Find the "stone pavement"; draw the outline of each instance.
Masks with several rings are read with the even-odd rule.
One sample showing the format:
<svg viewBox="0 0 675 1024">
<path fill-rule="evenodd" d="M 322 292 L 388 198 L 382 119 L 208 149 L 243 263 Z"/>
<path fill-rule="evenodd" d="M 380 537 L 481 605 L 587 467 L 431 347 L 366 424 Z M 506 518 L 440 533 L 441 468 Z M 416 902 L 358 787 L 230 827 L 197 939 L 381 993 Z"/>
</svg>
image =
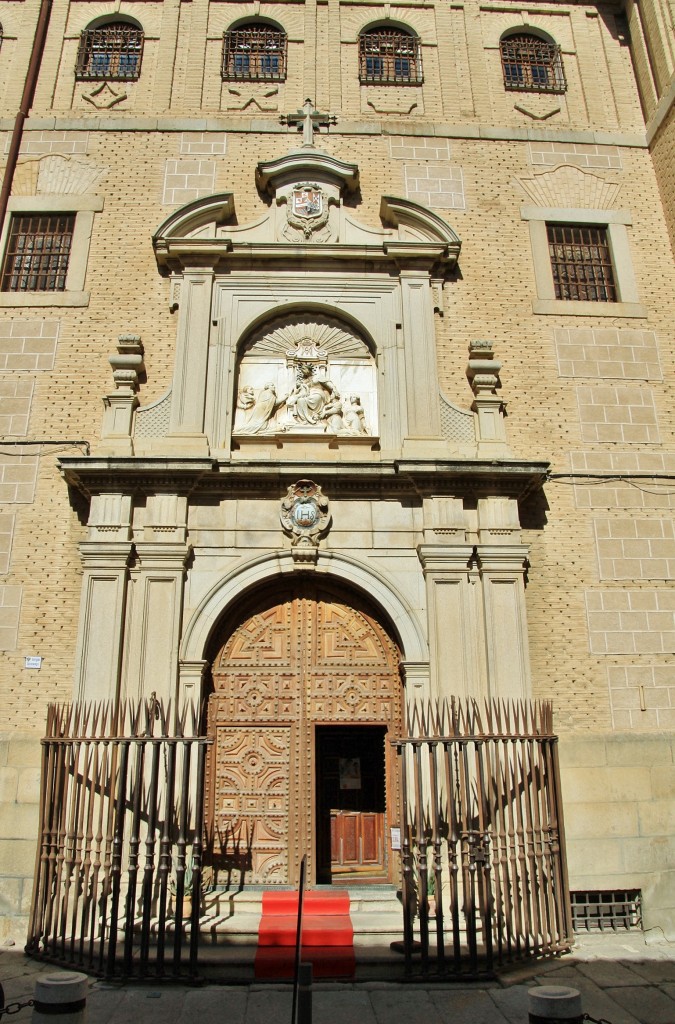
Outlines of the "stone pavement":
<svg viewBox="0 0 675 1024">
<path fill-rule="evenodd" d="M 570 985 L 582 991 L 584 1012 L 614 1024 L 675 1024 L 675 944 L 646 945 L 640 932 L 580 937 L 572 953 L 553 961 L 522 965 L 503 974 L 495 981 L 453 983 L 372 981 L 357 983 L 314 983 L 313 1024 L 526 1024 L 528 1016 L 527 988 L 540 984 Z M 88 1024 L 235 1024 L 290 1024 L 292 993 L 288 984 L 206 984 L 201 987 L 167 984 L 110 984 L 91 979 L 88 1001 Z M 7 1002 L 31 997 L 36 974 L 59 969 L 34 962 L 15 949 L 0 949 L 0 976 Z M 27 1008 L 15 1016 L 3 1018 L 3 1024 L 29 1024 L 31 1011 Z"/>
</svg>

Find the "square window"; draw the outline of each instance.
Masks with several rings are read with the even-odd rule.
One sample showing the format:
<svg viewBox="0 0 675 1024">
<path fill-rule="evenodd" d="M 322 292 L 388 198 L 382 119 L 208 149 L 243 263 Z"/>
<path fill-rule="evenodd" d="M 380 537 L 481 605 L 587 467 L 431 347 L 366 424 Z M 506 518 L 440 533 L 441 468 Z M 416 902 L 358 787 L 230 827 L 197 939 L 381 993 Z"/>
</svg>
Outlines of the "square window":
<svg viewBox="0 0 675 1024">
<path fill-rule="evenodd" d="M 67 275 L 75 223 L 75 214 L 57 214 L 45 216 L 12 215 L 2 275 L 1 290 L 12 292 L 65 291 Z"/>
<path fill-rule="evenodd" d="M 647 317 L 647 310 L 639 299 L 630 251 L 628 227 L 633 222 L 629 211 L 573 208 L 549 208 L 525 205 L 521 210 L 521 218 L 529 224 L 536 297 L 532 299 L 533 312 L 539 314 L 604 317 L 616 316 L 642 318 Z"/>
<path fill-rule="evenodd" d="M 606 226 L 547 224 L 547 235 L 556 299 L 578 301 L 617 302 L 617 292 Z"/>
<path fill-rule="evenodd" d="M 103 209 L 103 198 L 92 194 L 73 194 L 61 196 L 10 196 L 8 203 L 8 212 L 0 238 L 2 261 L 0 277 L 0 307 L 45 307 L 86 306 L 89 302 L 89 292 L 84 291 L 89 250 L 95 214 Z"/>
</svg>

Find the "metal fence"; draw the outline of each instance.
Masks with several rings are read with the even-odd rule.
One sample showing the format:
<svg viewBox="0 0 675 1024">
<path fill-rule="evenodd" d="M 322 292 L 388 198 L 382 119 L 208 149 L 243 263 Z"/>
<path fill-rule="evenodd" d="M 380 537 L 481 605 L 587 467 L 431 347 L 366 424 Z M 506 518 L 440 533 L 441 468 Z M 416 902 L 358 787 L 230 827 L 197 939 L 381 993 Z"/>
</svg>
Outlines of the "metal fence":
<svg viewBox="0 0 675 1024">
<path fill-rule="evenodd" d="M 408 714 L 406 735 L 394 742 L 399 758 L 402 811 L 401 842 L 403 870 L 404 940 L 406 973 L 476 974 L 513 959 L 562 951 L 572 944 L 572 926 L 566 864 L 556 736 L 553 732 L 551 703 L 497 702 L 454 701 L 439 705 L 415 705 Z"/>
<path fill-rule="evenodd" d="M 107 704 L 79 706 L 50 705 L 42 754 L 39 837 L 27 949 L 33 956 L 82 968 L 109 977 L 195 976 L 197 971 L 202 860 L 204 774 L 208 739 L 199 735 L 196 715 L 172 716 L 172 709 L 152 699 L 115 708 Z"/>
</svg>

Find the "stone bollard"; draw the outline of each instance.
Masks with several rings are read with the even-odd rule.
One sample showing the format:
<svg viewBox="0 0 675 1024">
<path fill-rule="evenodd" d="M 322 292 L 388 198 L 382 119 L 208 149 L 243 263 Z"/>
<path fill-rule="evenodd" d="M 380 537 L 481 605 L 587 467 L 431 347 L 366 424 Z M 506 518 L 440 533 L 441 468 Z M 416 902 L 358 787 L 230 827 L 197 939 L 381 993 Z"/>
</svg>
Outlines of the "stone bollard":
<svg viewBox="0 0 675 1024">
<path fill-rule="evenodd" d="M 64 971 L 59 973 L 47 973 L 37 976 L 35 984 L 32 1024 L 84 1024 L 86 1015 L 86 1001 L 88 985 L 88 976 L 82 973 Z"/>
<path fill-rule="evenodd" d="M 564 986 L 538 986 L 528 990 L 529 1014 L 529 1024 L 583 1024 L 583 1015 L 580 992 L 572 987 Z"/>
</svg>

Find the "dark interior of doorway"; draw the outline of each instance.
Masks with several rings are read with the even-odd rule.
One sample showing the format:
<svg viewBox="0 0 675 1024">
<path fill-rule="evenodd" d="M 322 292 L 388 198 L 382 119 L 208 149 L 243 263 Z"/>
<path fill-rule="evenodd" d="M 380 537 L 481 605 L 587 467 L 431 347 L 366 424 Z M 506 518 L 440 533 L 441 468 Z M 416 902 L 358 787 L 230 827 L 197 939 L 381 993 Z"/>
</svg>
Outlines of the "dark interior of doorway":
<svg viewBox="0 0 675 1024">
<path fill-rule="evenodd" d="M 386 801 L 385 764 L 385 742 L 386 728 L 382 726 L 316 726 L 317 884 L 370 884 L 387 881 L 387 863 L 385 837 L 385 805 Z"/>
</svg>

